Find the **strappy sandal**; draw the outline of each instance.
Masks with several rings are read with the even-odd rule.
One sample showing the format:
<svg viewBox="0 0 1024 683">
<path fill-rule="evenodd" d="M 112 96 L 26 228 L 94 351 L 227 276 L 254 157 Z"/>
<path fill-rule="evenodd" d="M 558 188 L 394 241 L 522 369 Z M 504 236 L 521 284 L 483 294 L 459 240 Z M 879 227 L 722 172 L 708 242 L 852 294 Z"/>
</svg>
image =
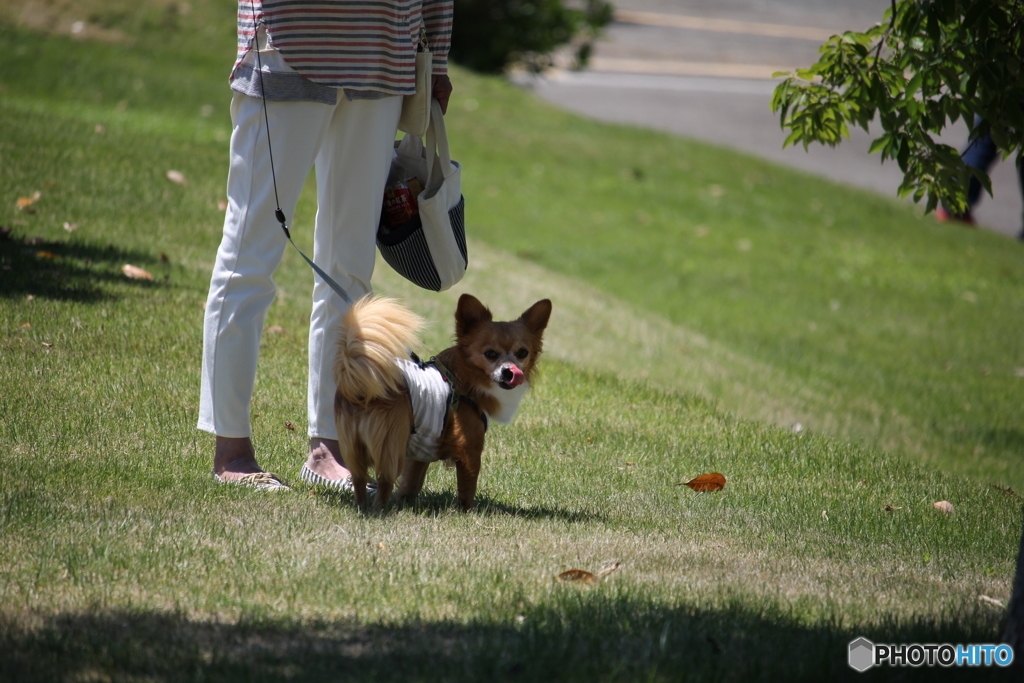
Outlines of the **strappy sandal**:
<svg viewBox="0 0 1024 683">
<path fill-rule="evenodd" d="M 284 491 L 291 490 L 289 486 L 282 481 L 276 474 L 269 472 L 260 472 L 247 474 L 238 479 L 230 480 L 224 480 L 215 472 L 213 472 L 214 479 L 220 483 L 254 488 L 258 490 L 269 491 Z"/>
</svg>

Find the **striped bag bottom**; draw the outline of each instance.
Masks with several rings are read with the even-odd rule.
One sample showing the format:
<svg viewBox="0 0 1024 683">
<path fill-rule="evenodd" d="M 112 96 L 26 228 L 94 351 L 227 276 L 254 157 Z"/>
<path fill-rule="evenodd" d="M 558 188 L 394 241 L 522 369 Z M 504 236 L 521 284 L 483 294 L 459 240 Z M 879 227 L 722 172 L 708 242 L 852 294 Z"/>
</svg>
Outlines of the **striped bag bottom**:
<svg viewBox="0 0 1024 683">
<path fill-rule="evenodd" d="M 464 272 L 468 261 L 464 222 L 464 197 L 460 196 L 458 203 L 448 211 L 450 226 L 459 253 L 432 253 L 419 214 L 395 229 L 387 229 L 382 221 L 377 233 L 377 246 L 384 259 L 398 274 L 422 288 L 434 291 L 441 291 L 450 287 L 452 283 L 443 283 L 439 272 L 451 272 L 454 263 L 455 269 Z"/>
</svg>

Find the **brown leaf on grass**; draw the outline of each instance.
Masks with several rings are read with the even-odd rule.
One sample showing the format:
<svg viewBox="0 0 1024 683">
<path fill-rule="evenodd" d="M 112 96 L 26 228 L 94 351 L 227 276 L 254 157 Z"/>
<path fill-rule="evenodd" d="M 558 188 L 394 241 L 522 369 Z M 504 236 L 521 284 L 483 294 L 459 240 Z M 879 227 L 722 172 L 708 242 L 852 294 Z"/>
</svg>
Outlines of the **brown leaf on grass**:
<svg viewBox="0 0 1024 683">
<path fill-rule="evenodd" d="M 978 601 L 985 604 L 1001 609 L 1005 609 L 1005 604 L 1001 601 L 984 594 L 980 594 L 978 597 Z"/>
<path fill-rule="evenodd" d="M 266 333 L 271 334 L 283 334 L 286 329 L 279 325 L 273 325 L 266 328 Z"/>
<path fill-rule="evenodd" d="M 995 484 L 991 484 L 990 487 L 1002 492 L 1003 493 L 1014 498 L 1019 498 L 1019 496 L 1013 489 L 1009 487 L 1005 487 L 1005 488 Z"/>
<path fill-rule="evenodd" d="M 723 489 L 726 483 L 726 479 L 721 473 L 707 473 L 699 476 L 687 482 L 681 484 L 689 487 L 693 490 L 699 492 L 718 491 Z"/>
<path fill-rule="evenodd" d="M 122 268 L 122 272 L 129 278 L 136 279 L 153 280 L 153 276 L 147 271 L 141 268 L 126 263 Z"/>
<path fill-rule="evenodd" d="M 20 329 L 30 328 L 31 327 L 31 323 L 27 322 L 20 326 Z"/>
<path fill-rule="evenodd" d="M 948 513 L 952 513 L 956 511 L 953 505 L 947 501 L 944 500 L 933 503 L 933 507 L 943 512 Z"/>
<path fill-rule="evenodd" d="M 595 584 L 608 575 L 621 567 L 621 563 L 617 562 L 612 562 L 604 567 L 596 573 L 580 569 L 571 569 L 558 574 L 557 579 L 561 581 L 582 583 L 589 584 Z"/>
<path fill-rule="evenodd" d="M 166 174 L 166 178 L 172 182 L 181 185 L 187 185 L 187 180 L 185 176 L 182 172 L 174 170 L 169 170 Z"/>
<path fill-rule="evenodd" d="M 54 259 L 58 258 L 56 254 L 46 251 L 39 251 L 35 253 L 38 258 Z"/>
<path fill-rule="evenodd" d="M 904 509 L 901 507 L 895 507 L 889 504 L 884 505 L 884 510 L 890 512 L 896 510 Z"/>
<path fill-rule="evenodd" d="M 16 208 L 20 210 L 24 210 L 28 209 L 37 201 L 41 198 L 41 193 L 37 191 L 30 197 L 19 197 L 16 201 Z"/>
<path fill-rule="evenodd" d="M 586 570 L 576 569 L 571 569 L 561 573 L 557 576 L 558 580 L 570 582 L 591 583 L 595 583 L 599 582 L 599 578 L 594 574 Z"/>
<path fill-rule="evenodd" d="M 285 421 L 284 426 L 290 431 L 295 431 L 295 425 L 290 421 Z"/>
</svg>

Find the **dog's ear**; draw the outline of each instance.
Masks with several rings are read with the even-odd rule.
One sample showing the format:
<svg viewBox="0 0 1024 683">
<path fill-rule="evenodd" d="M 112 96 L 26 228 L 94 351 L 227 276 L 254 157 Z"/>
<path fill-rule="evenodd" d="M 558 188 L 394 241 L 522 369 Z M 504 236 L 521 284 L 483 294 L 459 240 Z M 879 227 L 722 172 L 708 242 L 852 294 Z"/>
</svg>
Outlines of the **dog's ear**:
<svg viewBox="0 0 1024 683">
<path fill-rule="evenodd" d="M 552 308 L 551 300 L 545 299 L 537 302 L 520 316 L 520 320 L 534 333 L 539 333 L 545 329 L 548 323 Z"/>
<path fill-rule="evenodd" d="M 478 324 L 491 322 L 493 317 L 490 311 L 476 298 L 469 294 L 462 294 L 459 300 L 455 314 L 456 322 L 456 336 L 460 338 L 470 333 Z"/>
</svg>

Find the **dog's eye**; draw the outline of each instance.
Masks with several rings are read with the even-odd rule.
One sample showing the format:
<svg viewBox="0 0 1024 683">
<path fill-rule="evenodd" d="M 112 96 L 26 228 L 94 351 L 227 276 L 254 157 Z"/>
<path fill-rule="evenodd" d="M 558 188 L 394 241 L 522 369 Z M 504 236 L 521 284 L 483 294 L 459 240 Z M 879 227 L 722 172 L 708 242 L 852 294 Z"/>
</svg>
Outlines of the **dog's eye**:
<svg viewBox="0 0 1024 683">
<path fill-rule="evenodd" d="M 494 350 L 488 350 L 484 352 L 484 357 L 491 361 L 497 360 L 499 356 L 498 352 Z"/>
<path fill-rule="evenodd" d="M 517 359 L 521 360 L 525 359 L 529 355 L 529 351 L 525 347 L 518 350 L 515 355 L 516 355 Z"/>
</svg>

